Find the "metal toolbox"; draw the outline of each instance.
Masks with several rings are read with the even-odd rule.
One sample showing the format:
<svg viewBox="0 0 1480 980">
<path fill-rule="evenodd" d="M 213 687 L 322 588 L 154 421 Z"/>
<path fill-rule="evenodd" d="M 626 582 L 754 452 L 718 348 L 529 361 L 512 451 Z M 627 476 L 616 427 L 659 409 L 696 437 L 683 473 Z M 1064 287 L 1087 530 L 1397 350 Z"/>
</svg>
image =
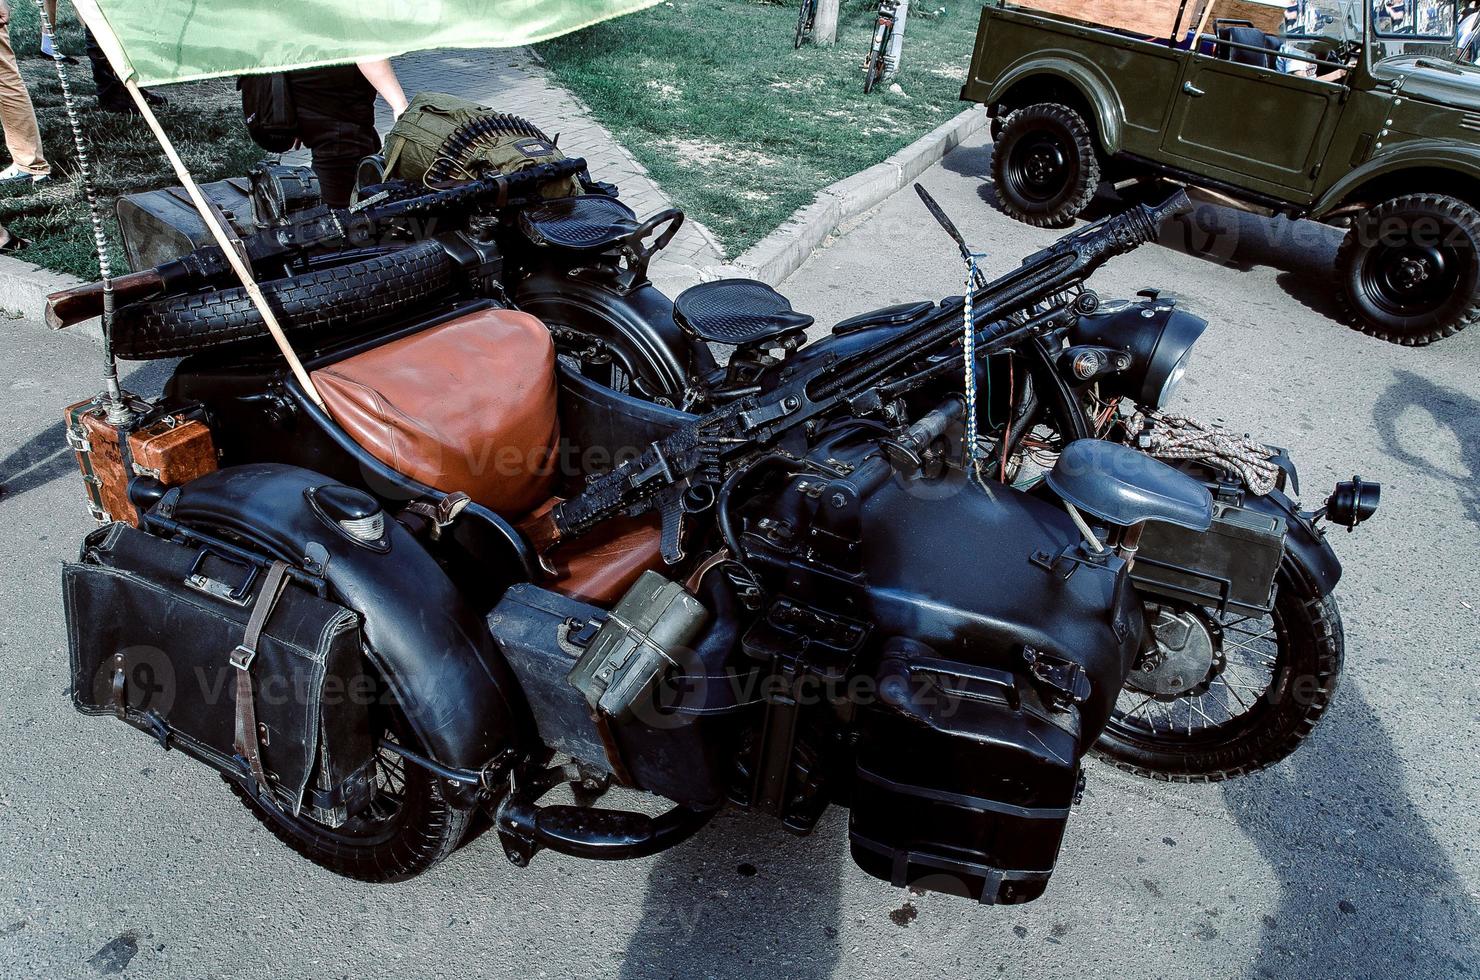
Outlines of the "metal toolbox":
<svg viewBox="0 0 1480 980">
<path fill-rule="evenodd" d="M 200 246 L 214 244 L 214 240 L 187 193 L 182 187 L 171 187 L 121 196 L 114 207 L 128 261 L 134 270 L 148 269 L 180 257 Z M 216 205 L 236 233 L 246 235 L 255 230 L 249 180 L 242 178 L 230 178 L 202 185 L 201 191 L 208 200 Z"/>
<path fill-rule="evenodd" d="M 1286 528 L 1282 517 L 1215 500 L 1213 523 L 1207 532 L 1198 532 L 1160 523 L 1146 524 L 1132 572 L 1132 579 L 1140 591 L 1256 616 L 1272 608 L 1274 580 L 1284 552 Z M 1165 556 L 1177 556 L 1176 562 Z"/>
</svg>

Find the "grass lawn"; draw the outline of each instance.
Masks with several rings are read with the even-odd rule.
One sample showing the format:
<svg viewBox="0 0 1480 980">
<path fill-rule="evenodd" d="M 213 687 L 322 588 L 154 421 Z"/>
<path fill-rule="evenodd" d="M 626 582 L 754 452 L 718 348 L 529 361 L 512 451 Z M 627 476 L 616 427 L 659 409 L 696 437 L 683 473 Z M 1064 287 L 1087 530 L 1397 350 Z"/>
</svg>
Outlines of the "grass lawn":
<svg viewBox="0 0 1480 980">
<path fill-rule="evenodd" d="M 623 142 L 678 204 L 716 233 L 731 258 L 763 237 L 827 185 L 877 163 L 967 107 L 957 99 L 966 74 L 982 4 L 981 0 L 927 0 L 910 11 L 898 81 L 903 94 L 878 89 L 870 96 L 862 95 L 862 63 L 871 40 L 876 7 L 867 0 L 843 0 L 835 47 L 791 47 L 798 6 L 742 0 L 674 0 L 538 46 L 556 79 L 583 99 L 595 116 Z"/>
<path fill-rule="evenodd" d="M 35 243 L 18 256 L 34 263 L 95 280 L 98 270 L 85 196 L 77 176 L 76 154 L 59 84 L 50 60 L 39 55 L 39 16 L 32 0 L 12 0 L 11 39 L 40 124 L 44 153 L 52 167 L 52 179 L 39 190 L 0 192 L 0 221 L 14 233 Z M 114 269 L 126 271 L 127 267 L 111 213 L 116 196 L 178 183 L 147 125 L 138 116 L 113 114 L 98 110 L 82 30 L 64 4 L 58 33 L 61 49 L 79 58 L 79 65 L 65 67 L 84 131 L 90 142 L 93 177 L 108 217 Z M 170 105 L 156 111 L 191 171 L 202 182 L 240 175 L 266 154 L 250 141 L 242 121 L 239 99 L 231 79 L 169 87 L 164 93 Z"/>
</svg>

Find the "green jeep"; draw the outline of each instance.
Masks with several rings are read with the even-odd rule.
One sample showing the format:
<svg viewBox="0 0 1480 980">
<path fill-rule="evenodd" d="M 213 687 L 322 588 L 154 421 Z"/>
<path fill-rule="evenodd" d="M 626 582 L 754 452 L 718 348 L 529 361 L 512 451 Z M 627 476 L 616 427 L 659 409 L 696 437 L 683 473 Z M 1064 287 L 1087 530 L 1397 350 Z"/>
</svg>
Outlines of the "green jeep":
<svg viewBox="0 0 1480 980">
<path fill-rule="evenodd" d="M 1152 37 L 998 3 L 984 9 L 963 99 L 984 103 L 993 117 L 995 191 L 1005 213 L 1029 224 L 1055 228 L 1070 224 L 1091 201 L 1101 180 L 1169 179 L 1208 190 L 1243 208 L 1350 228 L 1338 254 L 1339 289 L 1351 325 L 1372 336 L 1407 345 L 1423 345 L 1453 334 L 1480 317 L 1480 70 L 1464 62 L 1473 58 L 1475 15 L 1460 22 L 1454 0 L 1289 0 L 1278 36 L 1250 23 L 1189 14 L 1186 0 L 1170 36 Z"/>
</svg>

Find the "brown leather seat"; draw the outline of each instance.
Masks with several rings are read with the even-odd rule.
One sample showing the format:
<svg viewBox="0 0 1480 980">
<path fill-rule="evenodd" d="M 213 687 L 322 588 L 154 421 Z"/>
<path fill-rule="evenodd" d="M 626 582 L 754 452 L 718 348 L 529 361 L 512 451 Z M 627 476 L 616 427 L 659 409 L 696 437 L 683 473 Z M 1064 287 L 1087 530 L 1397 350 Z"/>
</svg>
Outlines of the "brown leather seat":
<svg viewBox="0 0 1480 980">
<path fill-rule="evenodd" d="M 548 331 L 538 319 L 517 311 L 489 310 L 473 313 L 356 355 L 312 373 L 329 415 L 370 454 L 400 472 L 443 492 L 463 491 L 473 500 L 508 518 L 542 512 L 559 501 L 552 497 L 559 430 L 554 348 Z M 599 606 L 614 604 L 645 570 L 661 567 L 660 530 L 655 518 L 609 520 L 581 537 L 560 545 L 548 557 L 558 576 L 546 586 Z"/>
<path fill-rule="evenodd" d="M 606 520 L 581 536 L 558 545 L 545 556 L 557 575 L 549 587 L 577 599 L 597 605 L 611 605 L 621 598 L 644 571 L 663 567 L 661 552 L 661 525 L 656 514 L 651 513 L 637 518 L 618 517 Z M 534 521 L 561 501 L 553 497 L 529 515 L 526 521 Z"/>
<path fill-rule="evenodd" d="M 549 587 L 571 597 L 600 606 L 614 605 L 646 570 L 662 570 L 661 529 L 655 514 L 636 518 L 615 518 L 605 522 L 584 536 L 557 547 L 548 557 L 558 575 Z"/>
<path fill-rule="evenodd" d="M 554 459 L 558 441 L 557 392 L 554 347 L 548 331 L 536 317 L 510 310 L 478 311 L 356 355 L 312 373 L 330 416 L 373 456 L 402 473 L 444 492 L 463 491 L 473 500 L 506 517 L 523 515 L 550 497 L 555 477 Z"/>
</svg>

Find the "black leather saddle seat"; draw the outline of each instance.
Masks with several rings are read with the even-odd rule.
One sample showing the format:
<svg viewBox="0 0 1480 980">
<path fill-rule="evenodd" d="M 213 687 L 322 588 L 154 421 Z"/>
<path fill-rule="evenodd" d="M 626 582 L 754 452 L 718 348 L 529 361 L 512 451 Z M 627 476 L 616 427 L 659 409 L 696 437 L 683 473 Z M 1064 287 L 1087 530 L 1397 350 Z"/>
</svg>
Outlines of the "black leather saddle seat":
<svg viewBox="0 0 1480 980">
<path fill-rule="evenodd" d="M 706 341 L 739 347 L 757 343 L 812 326 L 815 318 L 794 311 L 786 298 L 764 283 L 747 279 L 725 279 L 695 285 L 682 292 L 674 302 L 674 319 L 679 326 Z"/>
<path fill-rule="evenodd" d="M 552 199 L 522 211 L 519 218 L 521 229 L 534 243 L 578 251 L 604 251 L 637 231 L 640 225 L 634 212 L 619 200 L 601 195 L 583 195 L 574 197 Z"/>
</svg>

